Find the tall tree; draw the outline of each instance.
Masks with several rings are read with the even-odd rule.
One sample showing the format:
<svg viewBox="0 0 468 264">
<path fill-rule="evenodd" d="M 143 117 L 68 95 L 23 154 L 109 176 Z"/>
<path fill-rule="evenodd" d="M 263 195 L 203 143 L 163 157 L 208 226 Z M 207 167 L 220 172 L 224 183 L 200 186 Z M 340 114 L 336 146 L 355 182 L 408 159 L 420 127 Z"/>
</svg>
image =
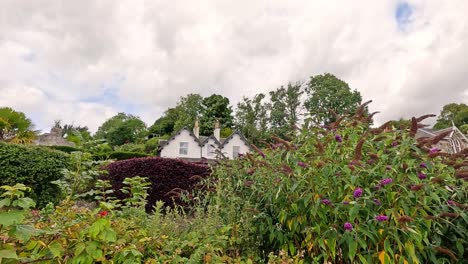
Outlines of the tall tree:
<svg viewBox="0 0 468 264">
<path fill-rule="evenodd" d="M 142 140 L 146 134 L 146 127 L 145 122 L 141 121 L 139 117 L 128 114 L 122 113 L 118 113 L 118 114 L 104 122 L 98 129 L 96 133 L 96 139 L 102 139 L 100 138 L 106 139 L 110 146 L 116 146 L 121 145 L 127 143 L 135 143 Z"/>
<path fill-rule="evenodd" d="M 164 112 L 163 116 L 162 116 L 155 121 L 153 125 L 149 128 L 149 134 L 155 135 L 159 137 L 170 136 L 174 131 L 175 124 L 177 121 L 178 114 L 178 110 L 175 108 L 169 108 Z"/>
<path fill-rule="evenodd" d="M 192 128 L 196 119 L 200 116 L 203 110 L 202 103 L 204 99 L 201 95 L 197 94 L 190 94 L 184 97 L 181 97 L 176 107 L 177 120 L 174 125 L 174 132 L 184 127 Z"/>
<path fill-rule="evenodd" d="M 208 135 L 213 133 L 214 125 L 217 119 L 223 128 L 230 128 L 233 124 L 232 107 L 230 106 L 230 102 L 228 98 L 221 95 L 213 94 L 212 96 L 206 97 L 202 100 L 202 108 L 200 120 L 200 133 L 204 135 Z"/>
<path fill-rule="evenodd" d="M 236 128 L 240 130 L 246 138 L 256 145 L 262 145 L 260 141 L 267 140 L 268 138 L 268 109 L 270 108 L 269 103 L 264 101 L 266 95 L 261 93 L 256 95 L 252 98 L 243 97 L 242 101 L 238 103 L 235 115 L 235 124 Z"/>
<path fill-rule="evenodd" d="M 452 123 L 459 128 L 463 127 L 463 126 L 468 124 L 468 105 L 461 103 L 459 104 L 453 103 L 444 106 L 434 126 L 434 129 L 441 129 L 451 127 Z"/>
<path fill-rule="evenodd" d="M 362 100 L 360 93 L 356 90 L 351 90 L 348 84 L 331 74 L 327 73 L 323 75 L 312 76 L 307 84 L 306 90 L 307 98 L 304 104 L 308 112 L 311 116 L 313 120 L 319 124 L 328 124 L 335 121 L 335 117 L 330 113 L 330 109 L 334 111 L 337 115 L 348 113 L 352 114 L 356 110 L 357 106 L 361 104 Z"/>
<path fill-rule="evenodd" d="M 5 141 L 17 143 L 32 143 L 38 133 L 35 131 L 32 122 L 24 113 L 16 111 L 11 108 L 7 107 L 0 107 L 0 141 Z"/>
<path fill-rule="evenodd" d="M 271 107 L 270 110 L 270 128 L 272 133 L 276 135 L 281 137 L 285 137 L 296 129 L 299 118 L 301 103 L 301 95 L 303 94 L 302 87 L 300 83 L 293 84 L 289 83 L 286 88 L 282 86 L 274 91 L 270 92 Z"/>
</svg>

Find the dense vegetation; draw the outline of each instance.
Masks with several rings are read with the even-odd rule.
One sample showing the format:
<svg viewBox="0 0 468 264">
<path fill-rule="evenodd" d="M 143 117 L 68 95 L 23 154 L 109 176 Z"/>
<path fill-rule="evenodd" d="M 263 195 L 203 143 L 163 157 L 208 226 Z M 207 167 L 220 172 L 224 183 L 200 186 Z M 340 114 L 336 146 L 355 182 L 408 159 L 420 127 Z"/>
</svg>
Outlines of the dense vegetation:
<svg viewBox="0 0 468 264">
<path fill-rule="evenodd" d="M 166 206 L 171 206 L 173 201 L 181 203 L 180 196 L 183 191 L 191 191 L 198 182 L 210 174 L 209 166 L 205 165 L 192 163 L 176 159 L 153 157 L 143 158 L 125 160 L 111 163 L 104 169 L 108 172 L 102 177 L 110 182 L 117 198 L 122 199 L 127 196 L 119 190 L 121 190 L 125 179 L 138 176 L 146 178 L 150 183 L 149 187 L 146 207 L 147 211 L 151 210 L 157 201 L 163 201 Z"/>
<path fill-rule="evenodd" d="M 378 128 L 368 128 L 369 119 L 363 106 L 351 117 L 336 117 L 335 121 L 323 127 L 309 122 L 291 142 L 273 136 L 274 143 L 265 148 L 234 161 L 225 161 L 214 167 L 211 176 L 203 180 L 203 188 L 190 190 L 196 175 L 206 176 L 206 167 L 160 158 L 144 158 L 116 162 L 107 166 L 108 175 L 98 180 L 100 164 L 85 161 L 92 156 L 72 152 L 72 166 L 57 184 L 68 197 L 56 206 L 50 204 L 40 211 L 31 209 L 35 202 L 23 195 L 29 190 L 20 184 L 2 187 L 0 202 L 0 260 L 4 263 L 46 262 L 56 263 L 313 263 L 462 263 L 467 258 L 468 238 L 467 191 L 468 152 L 453 155 L 442 153 L 432 147 L 442 136 L 420 140 L 414 140 L 415 131 L 424 117 L 411 120 L 410 127 L 394 129 L 389 122 Z M 164 202 L 156 202 L 152 214 L 146 214 L 145 206 L 172 193 L 189 198 L 191 207 L 164 208 Z M 172 183 L 183 184 L 182 189 L 173 188 Z M 184 188 L 192 193 L 182 193 Z"/>
<path fill-rule="evenodd" d="M 5 185 L 13 185 L 19 183 L 24 184 L 32 188 L 31 196 L 37 203 L 39 207 L 45 206 L 49 202 L 58 202 L 60 198 L 58 186 L 51 184 L 51 181 L 58 180 L 62 175 L 62 170 L 68 167 L 69 161 L 67 155 L 62 152 L 51 150 L 47 148 L 4 143 L 0 142 L 0 186 Z"/>
</svg>

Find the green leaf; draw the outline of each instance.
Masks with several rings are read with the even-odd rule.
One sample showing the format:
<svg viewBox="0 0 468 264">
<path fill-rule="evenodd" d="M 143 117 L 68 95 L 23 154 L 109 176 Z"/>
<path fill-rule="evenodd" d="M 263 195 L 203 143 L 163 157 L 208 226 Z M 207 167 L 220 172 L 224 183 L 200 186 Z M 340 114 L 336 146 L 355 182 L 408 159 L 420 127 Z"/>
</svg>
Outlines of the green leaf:
<svg viewBox="0 0 468 264">
<path fill-rule="evenodd" d="M 358 205 L 355 205 L 351 208 L 350 213 L 350 220 L 351 222 L 354 221 L 354 220 L 358 214 L 359 213 L 359 209 L 360 209 Z"/>
<path fill-rule="evenodd" d="M 14 211 L 0 212 L 0 221 L 1 225 L 5 226 L 9 226 L 20 223 L 24 220 L 25 216 L 24 217 L 25 212 L 21 211 L 13 210 Z"/>
<path fill-rule="evenodd" d="M 0 208 L 7 206 L 10 206 L 11 203 L 11 199 L 9 198 L 5 198 L 1 200 L 0 201 Z"/>
<path fill-rule="evenodd" d="M 30 198 L 26 197 L 25 198 L 21 198 L 17 200 L 17 202 L 16 206 L 18 206 L 24 209 L 31 208 L 35 206 L 36 205 L 35 201 Z"/>
<path fill-rule="evenodd" d="M 38 233 L 38 230 L 33 227 L 34 226 L 28 225 L 16 225 L 10 230 L 9 235 L 18 239 L 24 242 L 28 242 L 31 237 L 32 236 Z"/>
<path fill-rule="evenodd" d="M 61 244 L 55 241 L 49 245 L 49 249 L 50 251 L 54 257 L 58 257 L 62 255 L 64 251 L 64 250 Z"/>
<path fill-rule="evenodd" d="M 74 251 L 75 256 L 78 256 L 79 255 L 85 250 L 86 246 L 83 242 L 78 243 L 75 247 L 75 253 Z"/>
<path fill-rule="evenodd" d="M 4 258 L 14 259 L 18 259 L 18 257 L 15 250 L 13 249 L 1 249 L 0 252 L 0 261 Z"/>
<path fill-rule="evenodd" d="M 356 254 L 357 248 L 357 243 L 354 239 L 350 239 L 348 240 L 349 246 L 349 250 L 348 257 L 351 259 L 349 260 L 353 260 Z"/>
</svg>

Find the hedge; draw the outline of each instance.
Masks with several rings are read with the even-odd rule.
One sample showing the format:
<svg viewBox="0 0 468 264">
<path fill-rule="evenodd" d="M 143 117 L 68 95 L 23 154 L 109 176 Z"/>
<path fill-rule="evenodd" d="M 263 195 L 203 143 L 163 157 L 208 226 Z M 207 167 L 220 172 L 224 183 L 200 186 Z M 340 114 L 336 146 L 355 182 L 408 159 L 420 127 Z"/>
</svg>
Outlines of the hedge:
<svg viewBox="0 0 468 264">
<path fill-rule="evenodd" d="M 177 159 L 154 157 L 149 157 L 145 158 L 138 158 L 114 162 L 105 167 L 109 173 L 100 177 L 109 180 L 118 198 L 122 199 L 126 196 L 120 191 L 123 186 L 123 181 L 125 178 L 137 176 L 149 178 L 147 179 L 152 183 L 148 192 L 148 202 L 146 206 L 147 211 L 151 210 L 156 201 L 161 200 L 168 206 L 173 205 L 173 197 L 183 190 L 189 191 L 203 178 L 210 174 L 210 168 L 206 165 L 192 163 Z M 176 203 L 181 201 L 176 199 Z"/>
<path fill-rule="evenodd" d="M 61 151 L 68 153 L 74 152 L 81 151 L 81 149 L 75 147 L 69 146 L 60 145 L 56 146 L 47 146 L 48 148 Z"/>
<path fill-rule="evenodd" d="M 21 145 L 5 143 L 0 143 L 0 186 L 5 185 L 14 185 L 17 183 L 22 183 L 32 188 L 32 192 L 29 196 L 37 202 L 38 207 L 43 207 L 49 202 L 57 202 L 60 197 L 60 189 L 50 182 L 62 178 L 62 169 L 66 168 L 69 164 L 68 155 L 62 152 L 53 150 L 43 147 Z"/>
<path fill-rule="evenodd" d="M 135 158 L 150 157 L 151 155 L 143 153 L 135 152 L 126 152 L 114 151 L 116 152 L 105 153 L 93 154 L 93 159 L 96 160 L 106 160 L 110 159 L 121 160 L 125 160 Z"/>
</svg>

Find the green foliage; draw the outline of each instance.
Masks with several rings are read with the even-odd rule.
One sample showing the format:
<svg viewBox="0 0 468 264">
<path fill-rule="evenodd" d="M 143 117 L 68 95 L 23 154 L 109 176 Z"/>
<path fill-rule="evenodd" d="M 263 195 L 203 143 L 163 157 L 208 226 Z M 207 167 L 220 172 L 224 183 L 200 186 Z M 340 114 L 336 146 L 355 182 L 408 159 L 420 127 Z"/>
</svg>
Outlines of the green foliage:
<svg viewBox="0 0 468 264">
<path fill-rule="evenodd" d="M 327 73 L 323 75 L 312 76 L 309 81 L 305 90 L 307 95 L 307 98 L 304 104 L 310 115 L 317 124 L 328 124 L 333 122 L 337 119 L 330 113 L 330 109 L 334 111 L 336 114 L 341 115 L 348 113 L 352 114 L 356 110 L 357 106 L 361 104 L 362 98 L 360 94 L 357 90 L 351 90 L 348 84 L 331 74 Z"/>
<path fill-rule="evenodd" d="M 132 115 L 128 115 L 124 113 L 118 113 L 117 115 L 109 119 L 101 125 L 96 133 L 96 139 L 106 139 L 110 146 L 117 146 L 122 145 L 126 143 L 134 143 L 142 141 L 147 132 L 146 131 L 146 124 L 137 117 Z"/>
<path fill-rule="evenodd" d="M 441 129 L 451 127 L 452 123 L 459 128 L 465 125 L 468 125 L 468 105 L 461 103 L 459 104 L 453 103 L 444 106 L 439 116 L 435 125 L 434 124 L 434 129 Z M 467 130 L 465 127 L 464 134 Z"/>
<path fill-rule="evenodd" d="M 209 135 L 213 133 L 214 126 L 217 119 L 222 127 L 230 128 L 233 124 L 232 109 L 228 98 L 221 95 L 214 94 L 210 96 L 203 98 L 202 103 L 202 110 L 200 120 L 200 135 Z"/>
<path fill-rule="evenodd" d="M 44 147 L 27 146 L 5 143 L 0 143 L 0 185 L 12 185 L 21 183 L 31 187 L 32 189 L 31 197 L 36 201 L 39 207 L 43 207 L 49 202 L 57 202 L 60 196 L 60 192 L 59 188 L 50 182 L 60 179 L 62 175 L 61 171 L 69 166 L 69 158 L 65 153 L 48 149 Z"/>
<path fill-rule="evenodd" d="M 145 142 L 144 147 L 144 152 L 146 153 L 155 154 L 159 146 L 159 142 L 160 138 L 154 137 Z"/>
<path fill-rule="evenodd" d="M 135 158 L 148 157 L 152 155 L 150 155 L 145 153 L 129 152 L 120 152 L 116 151 L 109 154 L 108 158 L 111 159 L 119 160 L 123 160 Z"/>
<path fill-rule="evenodd" d="M 238 103 L 237 107 L 235 123 L 236 128 L 240 130 L 246 138 L 256 145 L 260 145 L 260 141 L 268 140 L 269 137 L 268 128 L 268 114 L 267 110 L 270 106 L 269 103 L 264 101 L 266 95 L 262 94 L 256 94 L 252 99 L 244 97 L 242 102 Z"/>
<path fill-rule="evenodd" d="M 169 136 L 175 131 L 174 127 L 178 117 L 179 110 L 176 106 L 176 108 L 170 108 L 164 112 L 163 116 L 156 120 L 154 124 L 153 125 L 149 127 L 149 134 L 152 134 L 158 136 L 156 137 Z"/>
<path fill-rule="evenodd" d="M 274 91 L 270 91 L 270 100 L 271 100 L 269 124 L 270 124 L 271 133 L 279 137 L 294 136 L 294 132 L 297 131 L 297 124 L 299 120 L 299 113 L 301 105 L 301 96 L 303 93 L 300 83 L 293 84 L 289 83 L 286 88 L 282 86 Z"/>
<path fill-rule="evenodd" d="M 69 146 L 63 146 L 56 145 L 52 146 L 45 146 L 51 149 L 58 150 L 63 152 L 70 153 L 80 151 L 82 151 L 78 148 Z"/>
<path fill-rule="evenodd" d="M 115 151 L 124 152 L 138 152 L 142 153 L 145 152 L 145 145 L 143 144 L 128 143 L 120 146 L 116 146 L 114 149 Z"/>
<path fill-rule="evenodd" d="M 405 263 L 439 263 L 466 257 L 468 216 L 466 209 L 468 188 L 466 182 L 466 155 L 449 155 L 427 152 L 417 147 L 415 139 L 407 132 L 399 130 L 386 131 L 382 128 L 370 129 L 360 116 L 343 119 L 340 124 L 327 130 L 319 127 L 306 126 L 300 135 L 291 142 L 278 139 L 276 145 L 264 150 L 259 150 L 260 154 L 231 162 L 229 165 L 216 167 L 213 175 L 217 183 L 213 200 L 226 224 L 240 225 L 241 245 L 259 249 L 257 254 L 267 256 L 269 252 L 287 252 L 291 255 L 303 254 L 305 263 L 385 263 Z M 456 173 L 453 164 L 459 169 Z"/>
<path fill-rule="evenodd" d="M 32 143 L 36 136 L 37 132 L 33 130 L 34 127 L 31 120 L 27 118 L 25 114 L 21 112 L 16 111 L 11 108 L 7 107 L 0 107 L 0 141 L 4 141 L 23 144 L 28 143 Z"/>
<path fill-rule="evenodd" d="M 98 177 L 106 172 L 100 169 L 108 163 L 108 161 L 96 161 L 92 160 L 92 156 L 90 153 L 74 152 L 70 154 L 70 164 L 69 168 L 64 168 L 62 171 L 63 177 L 58 180 L 50 182 L 59 186 L 62 191 L 62 195 L 69 200 L 78 198 L 83 196 L 84 193 L 89 192 L 96 183 Z"/>
</svg>

